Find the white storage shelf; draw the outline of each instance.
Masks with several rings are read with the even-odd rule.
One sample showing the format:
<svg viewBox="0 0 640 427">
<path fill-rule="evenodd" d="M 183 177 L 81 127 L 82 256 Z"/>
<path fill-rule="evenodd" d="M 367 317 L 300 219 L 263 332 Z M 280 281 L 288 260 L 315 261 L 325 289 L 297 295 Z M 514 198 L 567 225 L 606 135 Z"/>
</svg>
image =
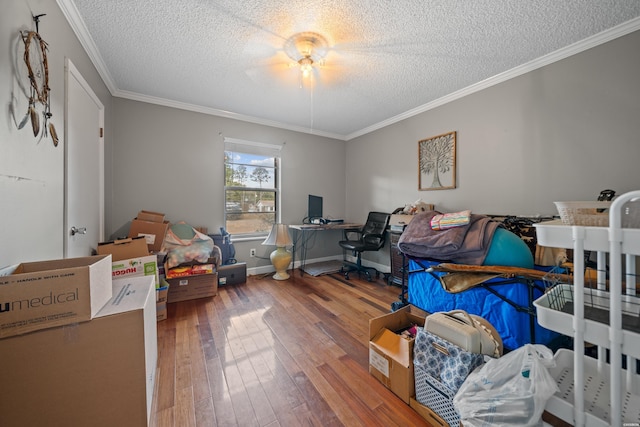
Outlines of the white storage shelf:
<svg viewBox="0 0 640 427">
<path fill-rule="evenodd" d="M 573 322 L 573 314 L 561 310 L 569 303 L 573 303 L 573 285 L 559 284 L 534 302 L 537 312 L 538 323 L 545 328 L 570 336 L 574 335 Z M 584 340 L 592 344 L 609 347 L 609 329 L 608 324 L 587 318 L 585 318 Z M 584 289 L 584 297 L 586 309 L 593 308 L 608 312 L 609 302 L 609 292 L 598 290 Z M 629 330 L 623 329 L 622 353 L 633 357 L 640 358 L 640 333 Z M 633 296 L 622 295 L 623 325 L 625 316 L 637 318 L 640 314 L 640 299 Z M 606 319 L 608 323 L 608 314 Z"/>
<path fill-rule="evenodd" d="M 609 213 L 609 227 L 578 226 L 566 225 L 559 220 L 535 224 L 538 244 L 548 247 L 573 249 L 574 284 L 559 283 L 534 302 L 539 322 L 542 326 L 574 338 L 574 350 L 560 350 L 555 354 L 556 367 L 549 370 L 561 389 L 548 402 L 546 410 L 567 422 L 577 426 L 639 425 L 640 419 L 640 377 L 636 369 L 640 352 L 640 300 L 637 296 L 636 256 L 640 255 L 640 228 L 621 228 L 620 224 L 630 219 L 627 203 L 640 199 L 640 190 L 620 195 L 612 204 Z M 585 286 L 584 258 L 586 251 L 597 252 L 597 270 L 594 287 L 588 282 Z M 597 345 L 598 359 L 585 356 L 585 343 Z M 628 368 L 623 368 L 623 358 Z"/>
<path fill-rule="evenodd" d="M 610 426 L 610 377 L 609 369 L 598 369 L 598 360 L 590 357 L 585 357 L 584 374 L 585 426 L 603 427 Z M 550 369 L 550 373 L 556 380 L 560 391 L 549 400 L 546 407 L 547 411 L 568 422 L 572 423 L 574 402 L 574 351 L 560 349 L 555 356 L 556 366 Z M 622 395 L 622 419 L 631 426 L 640 421 L 640 397 L 626 389 Z"/>
<path fill-rule="evenodd" d="M 574 226 L 565 225 L 559 220 L 554 220 L 535 224 L 537 241 L 539 245 L 544 246 L 558 248 L 573 248 L 574 243 L 573 232 Z M 584 230 L 585 234 L 584 239 L 584 250 L 591 251 L 609 252 L 609 227 L 579 227 Z M 632 228 L 619 230 L 622 234 L 622 253 L 636 255 L 640 255 L 640 229 Z"/>
</svg>

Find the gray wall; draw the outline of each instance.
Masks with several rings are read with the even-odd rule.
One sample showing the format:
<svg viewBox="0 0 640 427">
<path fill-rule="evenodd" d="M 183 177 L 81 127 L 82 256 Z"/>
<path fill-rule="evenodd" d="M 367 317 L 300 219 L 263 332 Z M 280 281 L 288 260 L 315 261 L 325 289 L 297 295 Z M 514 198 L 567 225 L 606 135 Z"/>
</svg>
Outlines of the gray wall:
<svg viewBox="0 0 640 427">
<path fill-rule="evenodd" d="M 640 188 L 640 50 L 640 30 L 615 40 L 356 139 L 347 142 L 347 217 L 362 217 L 369 208 L 393 208 L 420 198 L 447 212 L 469 208 L 479 213 L 555 214 L 554 200 L 593 200 L 603 188 L 611 188 L 620 193 Z M 419 140 L 457 130 L 457 189 L 418 192 L 417 152 Z"/>
<path fill-rule="evenodd" d="M 54 0 L 3 0 L 0 4 L 0 100 L 2 107 L 0 119 L 0 225 L 0 266 L 26 261 L 61 258 L 63 253 L 64 161 L 64 59 L 68 56 L 105 106 L 105 120 L 109 124 L 111 112 L 111 96 Z M 50 139 L 39 140 L 33 137 L 30 123 L 19 131 L 15 122 L 20 120 L 28 109 L 28 81 L 23 71 L 23 59 L 24 45 L 20 37 L 20 30 L 36 30 L 32 15 L 47 14 L 40 20 L 39 33 L 49 46 L 48 56 L 52 120 L 61 138 L 61 143 L 55 148 Z M 107 124 L 105 139 L 105 156 L 109 157 L 110 129 Z M 15 108 L 15 119 L 10 112 Z"/>
<path fill-rule="evenodd" d="M 601 190 L 609 188 L 621 193 L 640 188 L 640 30 L 620 38 L 361 137 L 347 142 L 347 218 L 363 218 L 370 209 L 390 210 L 421 198 L 445 213 L 468 209 L 478 213 L 533 215 L 558 214 L 552 201 L 594 200 Z M 457 189 L 418 192 L 417 152 L 419 140 L 457 130 Z M 376 262 L 385 263 L 388 253 L 368 257 Z"/>
<path fill-rule="evenodd" d="M 64 90 L 64 57 L 69 57 L 105 105 L 106 236 L 122 234 L 139 209 L 163 211 L 172 222 L 182 220 L 217 231 L 223 220 L 223 136 L 276 144 L 283 144 L 283 223 L 297 223 L 305 216 L 307 194 L 324 196 L 325 214 L 361 222 L 369 210 L 388 211 L 421 198 L 445 212 L 468 208 L 480 213 L 554 214 L 553 200 L 591 200 L 603 189 L 612 188 L 620 193 L 639 188 L 640 126 L 640 32 L 633 33 L 574 56 L 348 142 L 309 135 L 123 99 L 112 98 L 53 0 L 4 0 L 0 6 L 0 35 L 5 42 L 0 45 L 0 95 L 4 107 L 0 125 L 0 222 L 0 265 L 62 256 L 64 145 L 54 148 L 50 141 L 36 142 L 27 127 L 18 131 L 8 109 L 15 94 L 18 120 L 27 106 L 18 86 L 15 68 L 19 30 L 35 28 L 30 15 L 46 13 L 39 30 L 48 43 L 54 122 L 58 130 L 63 128 Z M 454 130 L 458 132 L 458 189 L 439 191 L 417 191 L 417 140 Z M 317 239 L 310 256 L 317 259 L 338 255 L 335 231 Z M 249 261 L 249 266 L 269 266 L 268 260 L 248 259 L 249 248 L 256 247 L 260 256 L 267 256 L 271 248 L 259 246 L 260 241 L 238 242 L 238 259 Z M 367 256 L 371 262 L 388 266 L 388 252 Z"/>
<path fill-rule="evenodd" d="M 194 226 L 206 226 L 210 232 L 218 232 L 223 225 L 224 195 L 224 137 L 283 145 L 281 153 L 282 223 L 299 224 L 306 215 L 308 193 L 323 196 L 325 216 L 345 217 L 345 142 L 218 117 L 123 99 L 114 99 L 116 133 L 113 151 L 114 158 L 112 187 L 107 204 L 113 205 L 113 216 L 107 234 L 121 235 L 127 232 L 129 223 L 141 209 L 163 212 L 171 222 L 184 221 Z M 248 267 L 271 265 L 269 259 L 249 258 L 249 250 L 255 247 L 258 257 L 267 257 L 274 248 L 260 245 L 263 239 L 235 243 L 238 259 L 247 262 Z M 337 255 L 337 235 L 333 232 L 318 234 L 313 250 L 308 253 L 311 258 L 322 258 Z"/>
</svg>

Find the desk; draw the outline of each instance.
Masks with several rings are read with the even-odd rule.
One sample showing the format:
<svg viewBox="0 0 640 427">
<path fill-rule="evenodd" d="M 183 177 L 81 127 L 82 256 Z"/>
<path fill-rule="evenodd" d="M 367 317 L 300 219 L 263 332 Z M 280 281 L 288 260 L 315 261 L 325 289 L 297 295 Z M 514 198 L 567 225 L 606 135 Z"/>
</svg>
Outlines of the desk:
<svg viewBox="0 0 640 427">
<path fill-rule="evenodd" d="M 293 266 L 295 269 L 296 251 L 299 251 L 300 263 L 299 268 L 301 277 L 304 273 L 304 268 L 306 264 L 307 248 L 307 244 L 310 237 L 317 231 L 355 229 L 360 229 L 364 224 L 352 223 L 331 223 L 327 224 L 313 224 L 289 225 L 290 229 L 294 230 L 293 242 L 292 259 Z"/>
</svg>

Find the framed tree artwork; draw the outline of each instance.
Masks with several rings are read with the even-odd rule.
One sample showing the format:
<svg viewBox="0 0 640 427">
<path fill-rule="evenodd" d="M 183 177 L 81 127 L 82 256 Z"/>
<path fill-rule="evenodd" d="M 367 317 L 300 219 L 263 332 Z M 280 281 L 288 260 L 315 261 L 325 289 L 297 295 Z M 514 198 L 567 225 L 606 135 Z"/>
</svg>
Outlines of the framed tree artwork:
<svg viewBox="0 0 640 427">
<path fill-rule="evenodd" d="M 456 131 L 447 133 L 418 141 L 419 180 L 419 190 L 439 190 L 456 188 Z"/>
</svg>

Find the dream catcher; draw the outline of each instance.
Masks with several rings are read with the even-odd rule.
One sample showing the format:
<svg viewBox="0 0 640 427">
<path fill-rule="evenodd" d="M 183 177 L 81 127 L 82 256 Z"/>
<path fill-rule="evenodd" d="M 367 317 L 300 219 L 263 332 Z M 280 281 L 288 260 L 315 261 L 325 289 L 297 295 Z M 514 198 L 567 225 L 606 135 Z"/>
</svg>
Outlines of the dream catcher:
<svg viewBox="0 0 640 427">
<path fill-rule="evenodd" d="M 52 116 L 50 109 L 50 93 L 48 67 L 47 55 L 48 45 L 39 34 L 38 30 L 39 18 L 45 15 L 38 15 L 33 18 L 36 23 L 36 31 L 21 31 L 21 36 L 24 43 L 24 60 L 26 67 L 30 84 L 29 89 L 29 104 L 27 113 L 17 128 L 22 128 L 29 119 L 31 123 L 34 137 L 41 135 L 46 138 L 50 135 L 54 145 L 57 147 L 59 140 L 54 124 L 50 121 Z M 42 114 L 43 118 L 41 123 L 38 107 L 42 107 Z"/>
</svg>

